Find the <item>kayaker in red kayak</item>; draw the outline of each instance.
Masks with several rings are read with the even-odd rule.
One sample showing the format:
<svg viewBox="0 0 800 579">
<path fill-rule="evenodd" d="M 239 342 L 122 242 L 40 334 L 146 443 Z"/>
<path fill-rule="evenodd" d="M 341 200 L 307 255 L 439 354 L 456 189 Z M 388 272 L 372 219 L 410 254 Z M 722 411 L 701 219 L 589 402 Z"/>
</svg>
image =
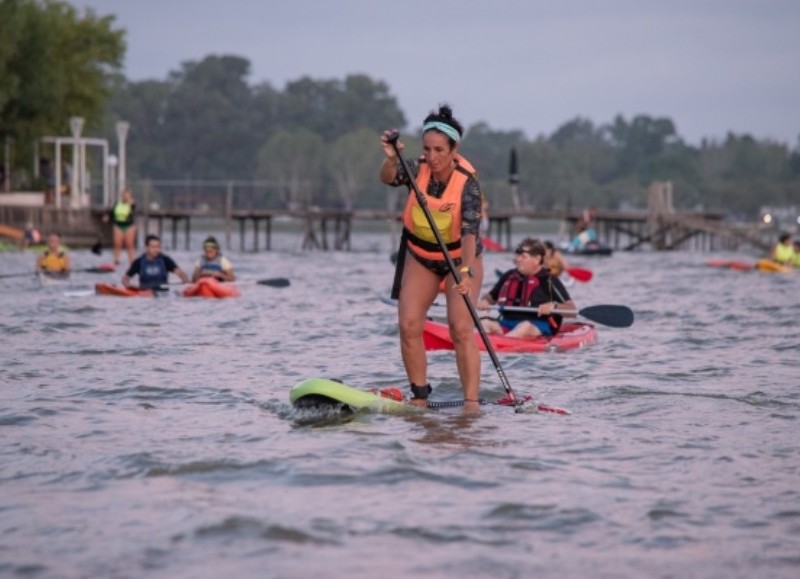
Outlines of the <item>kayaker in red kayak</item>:
<svg viewBox="0 0 800 579">
<path fill-rule="evenodd" d="M 488 334 L 504 334 L 509 337 L 521 338 L 554 335 L 560 327 L 563 317 L 575 317 L 574 315 L 564 316 L 557 314 L 558 309 L 573 310 L 577 309 L 562 282 L 543 265 L 546 253 L 545 246 L 537 240 L 526 238 L 516 249 L 514 253 L 515 268 L 504 273 L 492 289 L 480 299 L 477 305 L 478 309 L 486 309 L 495 304 L 500 305 L 501 315 L 500 320 L 485 319 L 481 321 Z M 502 311 L 504 306 L 512 306 L 537 308 L 537 312 Z"/>
<path fill-rule="evenodd" d="M 456 360 L 467 412 L 479 412 L 480 355 L 473 337 L 473 321 L 461 294 L 470 295 L 473 300 L 477 299 L 483 277 L 483 267 L 479 232 L 482 196 L 474 168 L 459 152 L 459 143 L 463 134 L 463 127 L 453 116 L 450 106 L 442 105 L 425 118 L 422 137 L 423 156 L 407 163 L 419 189 L 425 196 L 429 211 L 456 266 L 460 270 L 461 284 L 455 285 L 444 255 L 411 186 L 411 176 L 407 175 L 390 140 L 392 131 L 385 131 L 381 138 L 382 149 L 386 157 L 380 169 L 380 180 L 387 185 L 409 187 L 409 194 L 403 217 L 404 228 L 396 268 L 392 297 L 398 300 L 398 314 L 401 352 L 411 391 L 413 404 L 423 406 L 432 390 L 427 378 L 427 358 L 422 335 L 428 309 L 439 294 L 440 281 L 445 280 L 448 325 L 455 342 Z M 403 144 L 396 142 L 397 149 L 402 150 Z"/>
<path fill-rule="evenodd" d="M 203 243 L 203 254 L 195 263 L 192 278 L 192 282 L 196 282 L 202 277 L 213 277 L 220 281 L 231 282 L 235 281 L 235 277 L 232 266 L 229 260 L 221 254 L 219 244 L 214 236 L 208 236 Z"/>
<path fill-rule="evenodd" d="M 545 251 L 546 251 L 544 263 L 544 266 L 548 268 L 553 276 L 559 277 L 564 271 L 570 267 L 563 255 L 561 251 L 557 249 L 551 241 L 544 241 Z"/>
<path fill-rule="evenodd" d="M 179 277 L 183 283 L 189 283 L 190 279 L 186 273 L 178 267 L 174 260 L 161 252 L 161 242 L 159 236 L 151 234 L 146 237 L 144 254 L 135 259 L 125 274 L 122 278 L 122 284 L 126 287 L 131 288 L 131 277 L 139 275 L 139 289 L 155 289 L 160 288 L 168 283 L 168 274 L 173 273 Z"/>
</svg>

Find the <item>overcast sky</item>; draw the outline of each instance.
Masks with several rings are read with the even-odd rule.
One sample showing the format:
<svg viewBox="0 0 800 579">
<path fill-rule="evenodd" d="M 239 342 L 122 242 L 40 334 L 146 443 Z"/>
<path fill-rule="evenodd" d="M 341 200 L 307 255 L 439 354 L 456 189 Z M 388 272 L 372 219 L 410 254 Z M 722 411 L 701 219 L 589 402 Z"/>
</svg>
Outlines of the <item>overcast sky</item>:
<svg viewBox="0 0 800 579">
<path fill-rule="evenodd" d="M 610 123 L 619 113 L 629 120 L 638 114 L 672 118 L 681 137 L 695 145 L 703 138 L 722 139 L 729 131 L 797 146 L 800 133 L 800 0 L 412 0 L 286 0 L 72 0 L 77 8 L 92 7 L 99 15 L 116 14 L 116 25 L 127 30 L 126 76 L 131 80 L 164 79 L 184 61 L 225 54 L 241 56 L 251 61 L 251 85 L 266 81 L 281 91 L 287 82 L 306 76 L 316 79 L 342 79 L 350 73 L 364 73 L 387 84 L 415 130 L 429 110 L 446 101 L 466 127 L 482 120 L 496 130 L 520 129 L 530 138 L 550 134 L 564 123 L 579 116 L 598 124 Z"/>
</svg>

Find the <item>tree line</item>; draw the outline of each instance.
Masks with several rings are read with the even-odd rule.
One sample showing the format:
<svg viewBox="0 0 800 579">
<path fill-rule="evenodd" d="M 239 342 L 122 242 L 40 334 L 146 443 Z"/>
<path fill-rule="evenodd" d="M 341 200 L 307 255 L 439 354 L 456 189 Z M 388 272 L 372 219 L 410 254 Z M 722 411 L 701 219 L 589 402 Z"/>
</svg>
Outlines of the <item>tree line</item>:
<svg viewBox="0 0 800 579">
<path fill-rule="evenodd" d="M 384 128 L 400 127 L 410 156 L 419 152 L 419 119 L 407 120 L 387 83 L 362 74 L 347 75 L 343 80 L 300 77 L 279 90 L 267 82 L 250 84 L 250 61 L 236 55 L 210 55 L 198 61 L 184 62 L 163 80 L 129 81 L 120 72 L 125 49 L 124 31 L 113 28 L 113 17 L 99 17 L 90 11 L 81 16 L 66 3 L 29 0 L 4 0 L 0 5 L 0 134 L 13 137 L 17 158 L 24 158 L 38 134 L 63 134 L 70 115 L 87 117 L 87 130 L 116 142 L 114 125 L 120 118 L 130 122 L 127 163 L 128 179 L 254 180 L 272 183 L 272 194 L 256 202 L 265 208 L 315 205 L 348 208 L 386 208 L 386 190 L 376 179 L 382 156 L 377 137 Z M 795 146 L 730 133 L 722 141 L 706 140 L 696 147 L 683 141 L 672 119 L 642 115 L 627 119 L 621 115 L 602 125 L 580 117 L 568 120 L 551 134 L 529 138 L 521 131 L 496 131 L 483 121 L 468 127 L 461 149 L 477 168 L 481 183 L 493 207 L 512 207 L 508 159 L 513 148 L 518 158 L 520 198 L 524 206 L 545 209 L 590 206 L 612 209 L 645 207 L 647 185 L 654 180 L 672 180 L 676 209 L 720 209 L 752 218 L 761 205 L 800 205 L 800 138 Z M 26 57 L 32 49 L 37 58 Z"/>
</svg>

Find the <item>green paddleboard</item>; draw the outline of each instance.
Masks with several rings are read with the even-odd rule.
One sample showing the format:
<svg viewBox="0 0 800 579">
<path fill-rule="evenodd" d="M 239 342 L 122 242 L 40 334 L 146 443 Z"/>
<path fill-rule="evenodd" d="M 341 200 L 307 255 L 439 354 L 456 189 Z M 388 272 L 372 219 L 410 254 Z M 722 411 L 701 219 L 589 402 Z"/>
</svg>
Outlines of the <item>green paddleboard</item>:
<svg viewBox="0 0 800 579">
<path fill-rule="evenodd" d="M 347 407 L 354 411 L 364 410 L 383 413 L 406 413 L 418 411 L 419 409 L 410 405 L 367 391 L 361 390 L 336 381 L 322 378 L 311 378 L 303 381 L 294 386 L 290 392 L 290 401 L 295 408 L 310 408 L 340 405 Z"/>
</svg>

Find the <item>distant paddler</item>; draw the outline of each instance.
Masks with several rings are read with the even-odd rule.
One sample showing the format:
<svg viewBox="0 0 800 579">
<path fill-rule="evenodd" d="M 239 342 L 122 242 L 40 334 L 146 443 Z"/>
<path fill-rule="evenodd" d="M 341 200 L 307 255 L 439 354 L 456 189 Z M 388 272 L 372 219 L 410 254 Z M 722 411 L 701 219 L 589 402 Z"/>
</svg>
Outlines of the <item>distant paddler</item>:
<svg viewBox="0 0 800 579">
<path fill-rule="evenodd" d="M 53 232 L 48 236 L 47 243 L 47 247 L 44 252 L 37 256 L 36 265 L 37 273 L 42 273 L 50 275 L 57 275 L 61 277 L 68 277 L 71 269 L 70 261 L 69 257 L 61 246 L 61 239 L 59 233 Z"/>
<path fill-rule="evenodd" d="M 147 236 L 145 243 L 146 245 L 144 254 L 135 259 L 121 280 L 125 287 L 131 288 L 131 278 L 138 275 L 139 279 L 139 289 L 160 289 L 168 283 L 168 273 L 173 273 L 179 277 L 183 283 L 191 283 L 188 275 L 177 265 L 173 259 L 161 252 L 161 242 L 159 236 L 151 234 Z"/>
<path fill-rule="evenodd" d="M 217 240 L 214 236 L 208 236 L 203 243 L 203 254 L 195 263 L 192 277 L 192 281 L 196 282 L 203 277 L 212 277 L 220 281 L 231 282 L 235 281 L 235 277 L 232 266 L 229 260 L 221 254 L 219 244 Z"/>
<path fill-rule="evenodd" d="M 779 264 L 792 266 L 796 264 L 796 256 L 795 249 L 790 233 L 782 233 L 779 238 L 778 242 L 773 249 L 770 256 L 773 261 Z"/>
<path fill-rule="evenodd" d="M 103 216 L 103 222 L 111 221 L 113 232 L 113 254 L 115 266 L 120 264 L 120 255 L 123 245 L 127 250 L 129 266 L 134 261 L 135 253 L 136 234 L 135 215 L 135 202 L 130 189 L 125 189 L 122 193 L 122 197 L 107 214 Z"/>
</svg>

